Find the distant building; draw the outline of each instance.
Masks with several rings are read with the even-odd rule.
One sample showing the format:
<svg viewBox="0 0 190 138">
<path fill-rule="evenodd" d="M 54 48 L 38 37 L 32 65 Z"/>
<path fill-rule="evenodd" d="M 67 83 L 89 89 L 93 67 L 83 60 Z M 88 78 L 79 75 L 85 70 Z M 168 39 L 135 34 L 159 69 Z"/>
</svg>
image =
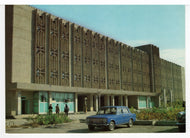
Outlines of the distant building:
<svg viewBox="0 0 190 138">
<path fill-rule="evenodd" d="M 30 114 L 34 113 L 39 114 L 47 113 L 49 104 L 52 104 L 54 113 L 56 104 L 59 104 L 60 112 L 63 112 L 66 101 L 70 108 L 70 112 L 79 112 L 84 111 L 85 104 L 87 107 L 87 111 L 97 111 L 99 106 L 110 105 L 122 105 L 137 108 L 149 108 L 163 104 L 172 103 L 178 100 L 184 100 L 184 68 L 180 66 L 160 58 L 159 53 L 159 48 L 150 44 L 141 46 L 134 48 L 103 35 L 83 27 L 29 6 L 23 6 L 17 5 L 13 6 L 9 5 L 5 7 L 6 13 L 5 22 L 6 28 L 6 114 L 11 115 Z"/>
</svg>

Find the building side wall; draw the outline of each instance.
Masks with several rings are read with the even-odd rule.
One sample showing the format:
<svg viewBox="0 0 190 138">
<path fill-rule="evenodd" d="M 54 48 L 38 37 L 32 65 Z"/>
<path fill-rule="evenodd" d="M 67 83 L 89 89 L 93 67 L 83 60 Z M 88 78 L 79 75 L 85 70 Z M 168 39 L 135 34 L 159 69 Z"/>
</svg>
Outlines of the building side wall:
<svg viewBox="0 0 190 138">
<path fill-rule="evenodd" d="M 171 99 L 170 97 L 172 96 L 172 100 L 175 101 L 179 101 L 177 100 L 182 101 L 183 99 L 183 92 L 182 79 L 181 74 L 182 76 L 181 68 L 180 66 L 165 60 L 161 59 L 161 85 L 162 91 L 165 90 L 167 98 L 167 101 L 170 101 Z M 172 95 L 171 94 L 172 91 Z"/>
<path fill-rule="evenodd" d="M 12 82 L 24 82 L 31 83 L 31 55 L 31 48 L 32 36 L 31 38 L 32 32 L 31 28 L 32 20 L 32 11 L 33 9 L 27 6 L 21 6 L 17 5 L 19 6 L 14 6 L 13 11 L 13 31 L 12 50 Z"/>
<path fill-rule="evenodd" d="M 183 95 L 182 84 L 181 71 L 181 67 L 180 66 L 173 63 L 172 62 L 172 66 L 173 78 L 173 87 L 174 85 L 173 89 L 174 87 L 173 97 L 174 101 L 180 100 L 181 102 L 183 99 Z"/>
<path fill-rule="evenodd" d="M 181 67 L 181 73 L 182 77 L 181 75 L 182 81 L 182 87 L 183 97 L 183 101 L 186 101 L 186 97 L 185 86 L 185 71 L 184 67 Z"/>
</svg>

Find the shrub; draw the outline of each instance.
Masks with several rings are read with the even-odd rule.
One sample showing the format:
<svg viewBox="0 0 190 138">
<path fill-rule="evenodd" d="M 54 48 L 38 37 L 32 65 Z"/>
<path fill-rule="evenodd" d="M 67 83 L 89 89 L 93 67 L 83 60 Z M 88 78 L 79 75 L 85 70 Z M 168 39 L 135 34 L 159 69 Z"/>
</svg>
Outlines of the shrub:
<svg viewBox="0 0 190 138">
<path fill-rule="evenodd" d="M 178 112 L 183 111 L 184 109 L 183 107 L 173 108 L 175 107 L 165 108 L 158 108 L 154 107 L 151 109 L 142 109 L 138 112 L 134 110 L 133 110 L 136 115 L 136 118 L 139 120 L 176 120 L 176 116 Z"/>
<path fill-rule="evenodd" d="M 71 122 L 71 119 L 66 116 L 63 114 L 58 114 L 60 115 L 54 114 L 50 114 L 52 115 L 37 115 L 39 116 L 29 118 L 28 120 L 32 122 L 32 124 L 46 125 L 51 124 L 56 124 L 60 123 Z"/>
</svg>

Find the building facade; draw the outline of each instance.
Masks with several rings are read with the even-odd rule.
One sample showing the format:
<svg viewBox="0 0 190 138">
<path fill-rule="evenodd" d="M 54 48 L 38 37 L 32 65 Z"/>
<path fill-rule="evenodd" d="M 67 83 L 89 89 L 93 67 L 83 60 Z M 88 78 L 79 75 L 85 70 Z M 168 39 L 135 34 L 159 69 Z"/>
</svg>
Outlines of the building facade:
<svg viewBox="0 0 190 138">
<path fill-rule="evenodd" d="M 159 106 L 163 103 L 165 104 L 180 100 L 184 100 L 184 68 L 180 66 L 160 58 L 159 53 L 159 48 L 150 44 L 137 47 L 131 47 L 123 43 L 83 27 L 29 6 L 21 5 L 12 6 L 10 5 L 5 7 L 6 34 L 6 44 L 5 48 L 6 56 L 6 115 L 35 114 L 40 114 L 47 113 L 49 104 L 52 104 L 54 113 L 56 104 L 59 104 L 60 110 L 62 112 L 66 103 L 70 106 L 70 113 L 84 111 L 86 106 L 88 111 L 97 111 L 100 106 L 111 105 L 122 105 L 132 107 L 139 109 L 144 108 L 150 108 L 154 106 Z"/>
</svg>

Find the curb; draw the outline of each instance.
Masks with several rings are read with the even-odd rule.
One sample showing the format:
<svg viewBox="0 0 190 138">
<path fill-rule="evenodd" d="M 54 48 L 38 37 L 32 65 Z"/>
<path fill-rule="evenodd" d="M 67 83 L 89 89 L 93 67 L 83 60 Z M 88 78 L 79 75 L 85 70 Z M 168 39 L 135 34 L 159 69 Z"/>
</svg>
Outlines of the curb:
<svg viewBox="0 0 190 138">
<path fill-rule="evenodd" d="M 146 125 L 161 126 L 177 126 L 176 122 L 177 124 L 177 121 L 163 121 L 149 120 L 137 120 L 139 121 L 135 121 L 134 124 L 135 125 Z"/>
<path fill-rule="evenodd" d="M 178 126 L 176 125 L 177 121 L 163 121 L 149 120 L 138 120 L 134 122 L 134 125 L 145 125 L 160 126 Z M 86 123 L 86 119 L 79 119 L 79 122 L 82 123 Z"/>
</svg>

